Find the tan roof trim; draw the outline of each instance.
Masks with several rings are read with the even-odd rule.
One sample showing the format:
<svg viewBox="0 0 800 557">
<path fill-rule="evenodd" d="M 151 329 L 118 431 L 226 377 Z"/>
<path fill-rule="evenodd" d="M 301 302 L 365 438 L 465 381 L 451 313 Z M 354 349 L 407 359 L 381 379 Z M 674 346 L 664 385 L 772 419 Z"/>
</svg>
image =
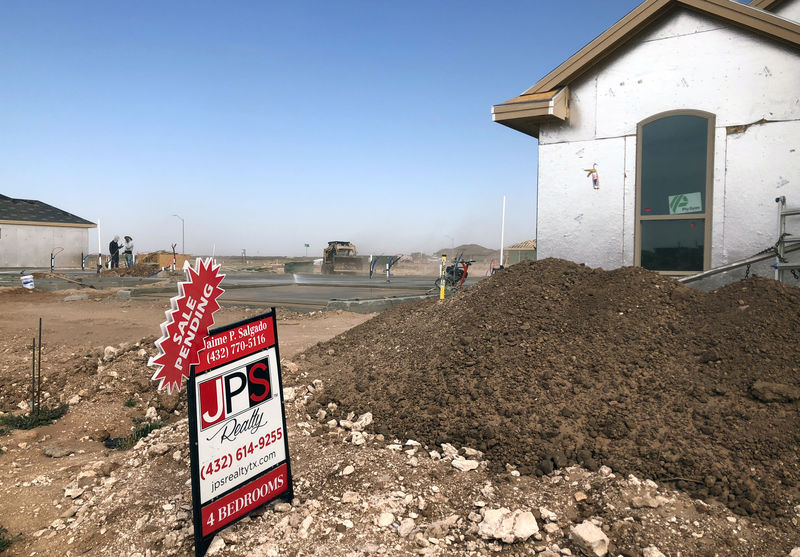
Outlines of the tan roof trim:
<svg viewBox="0 0 800 557">
<path fill-rule="evenodd" d="M 540 93 L 526 94 L 519 96 L 504 102 L 503 104 L 537 101 L 549 101 L 561 90 L 557 89 L 549 91 Z"/>
<path fill-rule="evenodd" d="M 0 225 L 25 225 L 32 226 L 55 227 L 93 228 L 97 228 L 97 224 L 69 223 L 41 222 L 42 221 L 22 221 L 4 220 L 0 220 Z"/>
<path fill-rule="evenodd" d="M 762 10 L 730 0 L 646 0 L 619 21 L 527 90 L 522 96 L 549 91 L 570 84 L 578 77 L 632 39 L 653 22 L 672 9 L 681 7 L 718 18 L 729 23 L 769 37 L 777 41 L 800 48 L 800 25 Z"/>
<path fill-rule="evenodd" d="M 752 0 L 748 5 L 752 7 L 768 11 L 771 11 L 783 4 L 787 0 Z"/>
<path fill-rule="evenodd" d="M 568 103 L 569 89 L 565 87 L 556 90 L 520 96 L 492 107 L 492 117 L 494 121 L 537 138 L 540 123 L 551 119 L 566 120 L 568 116 Z"/>
</svg>

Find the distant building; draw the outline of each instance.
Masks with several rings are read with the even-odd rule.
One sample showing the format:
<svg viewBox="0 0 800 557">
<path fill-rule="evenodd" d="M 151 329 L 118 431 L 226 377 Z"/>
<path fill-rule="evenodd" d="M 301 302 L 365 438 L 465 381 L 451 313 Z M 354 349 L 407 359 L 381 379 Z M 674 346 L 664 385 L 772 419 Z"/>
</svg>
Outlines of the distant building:
<svg viewBox="0 0 800 557">
<path fill-rule="evenodd" d="M 0 267 L 50 267 L 51 253 L 60 252 L 56 255 L 55 262 L 57 267 L 80 267 L 82 254 L 88 250 L 88 229 L 97 227 L 94 223 L 42 202 L 33 200 L 13 199 L 0 194 Z"/>
<path fill-rule="evenodd" d="M 527 260 L 536 261 L 536 239 L 521 242 L 505 248 L 505 264 L 506 266 L 515 264 Z"/>
<path fill-rule="evenodd" d="M 731 0 L 647 0 L 519 96 L 492 107 L 494 121 L 538 139 L 537 257 L 557 257 L 606 269 L 634 265 L 678 275 L 689 274 L 741 260 L 771 246 L 778 238 L 778 196 L 785 196 L 789 207 L 800 207 L 800 0 L 752 0 L 748 5 Z"/>
</svg>

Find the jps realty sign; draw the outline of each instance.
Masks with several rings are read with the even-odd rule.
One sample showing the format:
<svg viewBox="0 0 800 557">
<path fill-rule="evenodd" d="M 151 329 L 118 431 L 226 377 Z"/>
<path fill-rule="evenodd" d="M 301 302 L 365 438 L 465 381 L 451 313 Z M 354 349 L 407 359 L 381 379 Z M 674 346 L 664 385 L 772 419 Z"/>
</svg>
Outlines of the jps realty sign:
<svg viewBox="0 0 800 557">
<path fill-rule="evenodd" d="M 196 555 L 204 555 L 215 533 L 259 507 L 279 497 L 290 501 L 293 496 L 285 418 L 282 395 L 280 362 L 274 308 L 270 313 L 210 331 L 199 354 L 199 363 L 191 366 L 188 390 Z"/>
</svg>

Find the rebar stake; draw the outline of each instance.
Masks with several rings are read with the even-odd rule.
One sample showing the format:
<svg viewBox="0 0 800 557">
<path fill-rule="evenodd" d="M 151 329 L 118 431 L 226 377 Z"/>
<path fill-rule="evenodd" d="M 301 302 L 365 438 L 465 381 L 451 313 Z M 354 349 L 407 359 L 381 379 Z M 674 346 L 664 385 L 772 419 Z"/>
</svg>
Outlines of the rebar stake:
<svg viewBox="0 0 800 557">
<path fill-rule="evenodd" d="M 41 357 L 42 343 L 42 320 L 41 316 L 39 320 L 39 324 L 38 363 L 38 374 L 37 397 L 37 408 L 36 412 L 37 416 L 39 415 L 41 406 L 41 363 L 42 355 Z"/>
<path fill-rule="evenodd" d="M 32 395 L 31 409 L 30 411 L 32 416 L 35 407 L 36 385 L 36 337 L 33 337 L 32 342 L 32 386 L 31 397 Z"/>
</svg>

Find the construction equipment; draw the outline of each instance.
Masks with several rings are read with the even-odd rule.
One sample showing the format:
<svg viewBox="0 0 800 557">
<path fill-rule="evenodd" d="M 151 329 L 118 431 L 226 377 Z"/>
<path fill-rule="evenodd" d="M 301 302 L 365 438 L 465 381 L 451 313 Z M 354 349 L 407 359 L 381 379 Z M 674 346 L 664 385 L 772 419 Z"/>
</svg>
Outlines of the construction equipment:
<svg viewBox="0 0 800 557">
<path fill-rule="evenodd" d="M 461 290 L 462 286 L 468 275 L 470 265 L 476 262 L 473 260 L 463 260 L 463 251 L 456 258 L 454 263 L 446 267 L 442 276 L 436 279 L 435 284 L 438 289 L 444 284 L 447 289 L 454 290 Z"/>
<path fill-rule="evenodd" d="M 796 262 L 790 262 L 785 258 L 785 254 L 792 250 L 787 248 L 788 245 L 794 247 L 800 243 L 800 238 L 795 237 L 791 238 L 786 238 L 793 235 L 786 230 L 786 218 L 793 216 L 795 217 L 800 216 L 800 208 L 791 209 L 787 209 L 785 196 L 780 196 L 774 200 L 779 204 L 778 219 L 779 224 L 778 229 L 779 237 L 775 247 L 776 263 L 774 264 L 775 272 L 775 279 L 779 281 L 783 280 L 785 271 L 789 270 L 796 280 L 798 277 L 797 269 L 800 269 L 800 264 Z"/>
<path fill-rule="evenodd" d="M 330 241 L 323 252 L 323 258 L 321 270 L 322 274 L 349 273 L 354 273 L 363 271 L 366 258 L 357 255 L 356 247 L 350 241 Z"/>
</svg>

